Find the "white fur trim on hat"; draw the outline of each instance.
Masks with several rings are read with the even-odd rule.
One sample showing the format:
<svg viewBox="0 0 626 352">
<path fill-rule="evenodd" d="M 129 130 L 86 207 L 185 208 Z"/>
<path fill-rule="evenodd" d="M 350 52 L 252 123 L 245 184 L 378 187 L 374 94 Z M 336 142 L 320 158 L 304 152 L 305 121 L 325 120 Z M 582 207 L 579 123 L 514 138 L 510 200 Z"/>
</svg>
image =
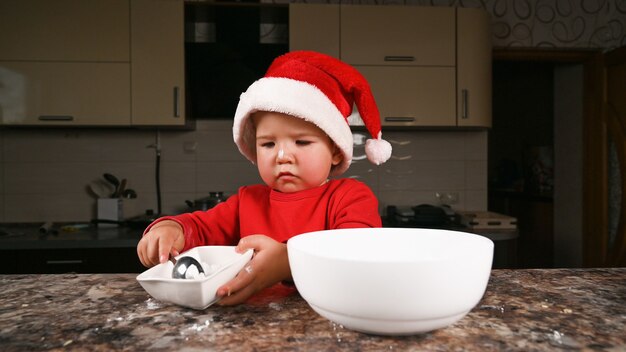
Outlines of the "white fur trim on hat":
<svg viewBox="0 0 626 352">
<path fill-rule="evenodd" d="M 344 157 L 342 162 L 333 169 L 331 175 L 336 176 L 341 174 L 347 170 L 351 163 L 353 151 L 353 144 L 352 133 L 346 119 L 332 102 L 323 92 L 313 85 L 305 82 L 288 78 L 270 77 L 264 77 L 253 83 L 240 97 L 240 101 L 235 114 L 233 129 L 233 138 L 241 153 L 252 162 L 256 164 L 255 132 L 250 123 L 250 114 L 259 111 L 278 112 L 298 117 L 314 124 L 326 133 L 342 152 Z"/>
</svg>

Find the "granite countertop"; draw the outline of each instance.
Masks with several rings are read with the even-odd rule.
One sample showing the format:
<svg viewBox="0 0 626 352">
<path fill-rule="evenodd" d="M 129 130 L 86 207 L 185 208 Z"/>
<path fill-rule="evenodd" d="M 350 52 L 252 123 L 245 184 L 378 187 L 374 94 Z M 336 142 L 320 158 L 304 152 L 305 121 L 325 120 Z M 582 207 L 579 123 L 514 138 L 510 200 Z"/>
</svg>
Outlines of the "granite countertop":
<svg viewBox="0 0 626 352">
<path fill-rule="evenodd" d="M 493 351 L 508 350 L 531 351 L 576 350 L 626 351 L 626 268 L 610 269 L 567 269 L 493 270 L 485 295 L 479 304 L 465 317 L 449 327 L 425 334 L 401 337 L 375 336 L 351 331 L 320 316 L 312 310 L 293 288 L 279 285 L 264 291 L 243 305 L 232 307 L 213 306 L 201 311 L 189 309 L 157 301 L 146 293 L 131 274 L 0 275 L 0 343 L 3 351 L 34 350 L 216 350 L 344 350 L 348 351 L 383 350 L 434 350 Z"/>
</svg>

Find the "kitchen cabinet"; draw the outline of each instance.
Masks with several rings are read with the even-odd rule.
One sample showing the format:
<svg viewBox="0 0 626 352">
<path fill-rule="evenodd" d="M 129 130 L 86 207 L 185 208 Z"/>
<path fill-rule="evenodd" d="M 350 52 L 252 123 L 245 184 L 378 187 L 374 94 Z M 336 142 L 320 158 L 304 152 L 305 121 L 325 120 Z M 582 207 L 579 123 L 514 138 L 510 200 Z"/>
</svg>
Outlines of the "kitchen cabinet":
<svg viewBox="0 0 626 352">
<path fill-rule="evenodd" d="M 368 80 L 378 104 L 383 126 L 456 127 L 491 127 L 491 50 L 488 15 L 484 10 L 449 7 L 358 5 L 315 5 L 314 11 L 307 11 L 309 4 L 290 4 L 290 50 L 317 50 L 339 58 L 357 68 Z M 320 38 L 329 39 L 332 45 L 326 45 Z M 331 31 L 338 31 L 339 43 L 335 38 Z"/>
<path fill-rule="evenodd" d="M 30 249 L 6 250 L 0 249 L 0 262 L 3 274 L 56 274 L 73 272 L 74 273 L 140 273 L 146 269 L 138 259 L 136 247 L 127 248 L 77 248 L 55 249 Z"/>
<path fill-rule="evenodd" d="M 130 66 L 126 63 L 72 62 L 52 62 L 0 61 L 0 118 L 3 125 L 127 125 L 130 118 Z"/>
<path fill-rule="evenodd" d="M 341 5 L 340 21 L 341 25 L 341 59 L 350 64 L 355 65 L 441 66 L 455 66 L 455 8 L 451 7 L 394 6 L 362 5 Z"/>
<path fill-rule="evenodd" d="M 0 123 L 4 125 L 112 125 L 127 124 L 130 119 L 130 80 L 129 19 L 128 0 L 97 1 L 63 0 L 58 1 L 34 0 L 17 1 L 1 0 L 0 5 Z"/>
<path fill-rule="evenodd" d="M 48 232 L 44 234 L 40 231 L 41 223 L 0 223 L 0 274 L 19 274 L 28 273 L 33 274 L 74 272 L 79 273 L 95 273 L 112 272 L 138 273 L 146 269 L 139 262 L 136 250 L 137 244 L 145 227 L 131 226 L 99 227 L 94 224 L 73 224 L 55 223 L 51 225 Z"/>
<path fill-rule="evenodd" d="M 0 125 L 15 126 L 110 126 L 185 125 L 184 106 L 180 100 L 184 95 L 183 0 L 158 1 L 154 0 L 98 0 L 87 2 L 79 0 L 61 0 L 57 1 L 35 0 L 16 1 L 0 0 Z"/>
<path fill-rule="evenodd" d="M 298 4 L 294 3 L 289 5 L 289 47 L 290 51 L 301 50 L 314 50 L 335 57 L 340 57 L 340 30 L 339 25 L 340 7 L 336 5 L 316 4 Z"/>
<path fill-rule="evenodd" d="M 453 67 L 410 67 L 398 66 L 394 67 L 384 66 L 355 66 L 368 80 L 380 111 L 383 125 L 411 125 L 456 126 L 455 111 L 455 71 Z"/>
<path fill-rule="evenodd" d="M 457 122 L 458 126 L 475 127 L 491 127 L 492 105 L 492 56 L 490 28 L 490 21 L 488 13 L 482 10 L 473 8 L 466 8 L 457 10 Z"/>
<path fill-rule="evenodd" d="M 107 62 L 129 62 L 129 19 L 128 0 L 85 1 L 81 0 L 19 0 L 0 0 L 0 61 L 34 61 Z"/>
<path fill-rule="evenodd" d="M 185 124 L 185 103 L 184 42 L 184 9 L 182 0 L 159 1 L 149 0 L 131 0 L 131 52 L 132 112 L 131 124 L 136 126 L 141 125 L 167 125 L 180 126 Z"/>
</svg>

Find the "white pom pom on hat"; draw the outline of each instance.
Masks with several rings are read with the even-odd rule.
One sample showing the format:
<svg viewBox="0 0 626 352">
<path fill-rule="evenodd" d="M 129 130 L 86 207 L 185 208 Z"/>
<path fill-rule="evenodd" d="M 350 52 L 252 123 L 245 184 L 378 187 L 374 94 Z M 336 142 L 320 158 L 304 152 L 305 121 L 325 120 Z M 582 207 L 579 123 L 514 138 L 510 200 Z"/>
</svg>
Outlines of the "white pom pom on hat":
<svg viewBox="0 0 626 352">
<path fill-rule="evenodd" d="M 343 161 L 332 170 L 333 177 L 339 175 L 347 170 L 352 160 L 353 138 L 347 119 L 355 104 L 368 132 L 373 138 L 366 141 L 365 149 L 368 160 L 379 166 L 391 157 L 392 146 L 382 138 L 380 114 L 369 85 L 365 78 L 353 67 L 331 56 L 311 51 L 295 51 L 277 57 L 269 67 L 264 77 L 252 83 L 246 92 L 242 93 L 235 115 L 233 129 L 233 138 L 241 153 L 252 162 L 256 162 L 255 139 L 254 130 L 250 122 L 250 114 L 259 111 L 278 112 L 298 117 L 315 124 L 327 134 L 343 153 Z"/>
</svg>

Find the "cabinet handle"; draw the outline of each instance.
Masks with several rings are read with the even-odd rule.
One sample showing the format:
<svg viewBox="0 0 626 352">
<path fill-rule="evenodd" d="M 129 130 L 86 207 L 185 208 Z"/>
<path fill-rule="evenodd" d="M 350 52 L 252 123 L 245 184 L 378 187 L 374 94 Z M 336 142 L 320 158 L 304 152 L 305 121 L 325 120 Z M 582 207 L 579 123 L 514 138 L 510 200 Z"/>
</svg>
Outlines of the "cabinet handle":
<svg viewBox="0 0 626 352">
<path fill-rule="evenodd" d="M 48 260 L 47 259 L 46 264 L 54 265 L 58 265 L 77 264 L 82 264 L 83 262 L 83 260 Z"/>
<path fill-rule="evenodd" d="M 468 90 L 466 89 L 462 89 L 462 113 L 461 118 L 464 119 L 468 119 L 468 103 L 469 105 L 468 98 Z"/>
<path fill-rule="evenodd" d="M 74 120 L 73 116 L 67 115 L 40 115 L 37 120 L 44 121 L 72 121 Z"/>
<path fill-rule="evenodd" d="M 179 118 L 180 116 L 180 90 L 178 86 L 175 86 L 173 90 L 174 100 L 174 117 Z"/>
<path fill-rule="evenodd" d="M 413 56 L 385 56 L 384 59 L 384 61 L 396 62 L 410 62 L 415 61 L 415 57 Z"/>
<path fill-rule="evenodd" d="M 413 122 L 415 121 L 415 117 L 385 117 L 385 121 L 390 122 Z"/>
</svg>

